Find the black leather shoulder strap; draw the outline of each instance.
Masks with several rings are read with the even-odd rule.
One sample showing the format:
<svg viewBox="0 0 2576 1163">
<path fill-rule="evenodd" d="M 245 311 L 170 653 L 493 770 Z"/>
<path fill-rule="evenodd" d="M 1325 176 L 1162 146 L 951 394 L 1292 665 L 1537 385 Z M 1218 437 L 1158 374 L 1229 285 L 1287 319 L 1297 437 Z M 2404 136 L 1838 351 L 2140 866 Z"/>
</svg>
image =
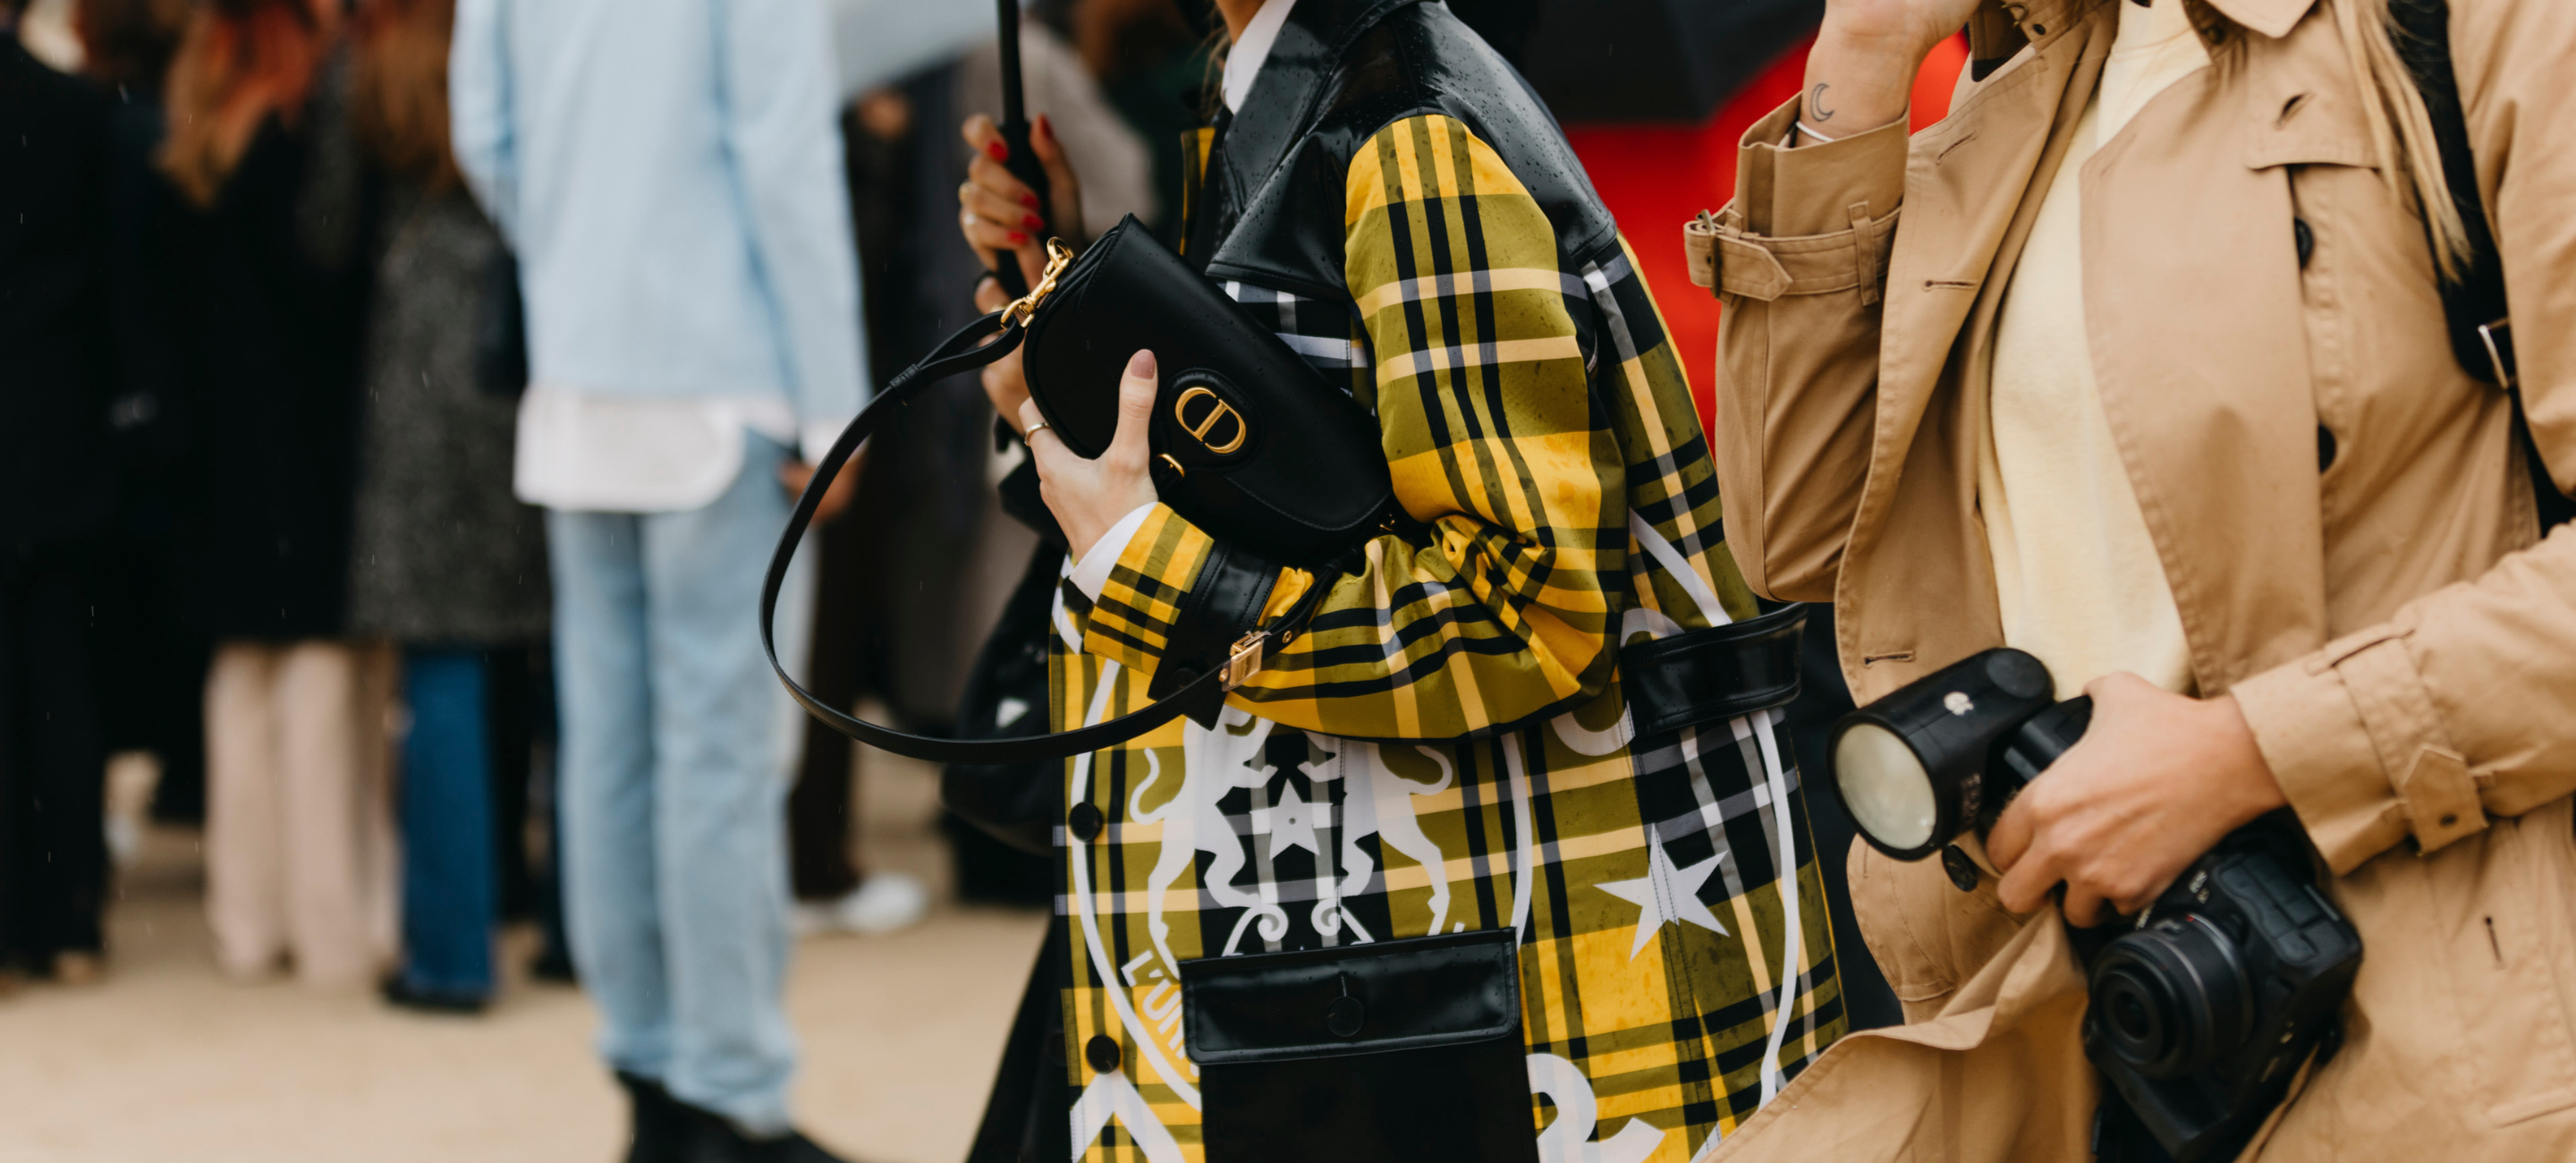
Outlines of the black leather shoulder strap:
<svg viewBox="0 0 2576 1163">
<path fill-rule="evenodd" d="M 793 698 L 818 720 L 848 737 L 885 751 L 940 763 L 1011 764 L 1054 760 L 1118 745 L 1165 724 L 1190 709 L 1219 702 L 1229 686 L 1226 666 L 1215 666 L 1175 691 L 1157 693 L 1152 703 L 1127 715 L 1075 731 L 1008 739 L 965 741 L 906 733 L 864 721 L 822 702 L 787 673 L 777 656 L 773 624 L 776 604 L 786 573 L 824 495 L 858 447 L 925 388 L 948 377 L 992 364 L 1019 346 L 1022 330 L 1004 325 L 999 312 L 969 323 L 892 381 L 846 426 L 799 498 L 769 562 L 759 610 L 761 641 L 770 664 Z M 1290 611 L 1260 631 L 1269 645 L 1284 644 L 1317 610 L 1332 586 L 1320 578 Z"/>
<path fill-rule="evenodd" d="M 2458 277 L 2443 279 L 2440 290 L 2456 362 L 2470 375 L 2513 394 L 2516 421 L 2542 532 L 2576 519 L 2576 500 L 2560 492 L 2524 417 L 2517 358 L 2501 254 L 2478 180 L 2475 155 L 2451 54 L 2448 0 L 2389 0 L 2398 50 L 2426 104 L 2446 185 L 2461 217 L 2469 251 Z"/>
<path fill-rule="evenodd" d="M 2443 280 L 2441 291 L 2456 359 L 2474 378 L 2510 389 L 2517 373 L 2511 345 L 2508 302 L 2500 255 L 2478 182 L 2474 152 L 2451 55 L 2448 0 L 2389 0 L 2398 48 L 2426 105 L 2446 185 L 2462 219 L 2469 251 L 2458 278 Z"/>
</svg>

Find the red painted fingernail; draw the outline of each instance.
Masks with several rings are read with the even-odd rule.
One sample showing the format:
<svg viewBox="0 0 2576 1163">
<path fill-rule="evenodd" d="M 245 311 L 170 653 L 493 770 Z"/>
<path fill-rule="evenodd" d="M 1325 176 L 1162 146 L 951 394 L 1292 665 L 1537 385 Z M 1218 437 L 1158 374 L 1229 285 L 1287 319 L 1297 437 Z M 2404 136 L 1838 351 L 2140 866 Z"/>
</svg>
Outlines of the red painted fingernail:
<svg viewBox="0 0 2576 1163">
<path fill-rule="evenodd" d="M 1041 114 L 1036 120 L 1035 124 L 1040 133 L 1049 138 L 1053 138 L 1051 122 L 1047 115 Z"/>
<path fill-rule="evenodd" d="M 1025 244 L 1028 240 L 1028 235 L 1018 232 L 1011 232 L 1008 237 L 1014 245 L 1020 245 Z"/>
<path fill-rule="evenodd" d="M 1033 209 L 1039 206 L 1039 200 L 1033 192 L 1023 192 L 1020 196 L 1020 200 L 1023 205 Z"/>
<path fill-rule="evenodd" d="M 1030 231 L 1036 231 L 1042 229 L 1044 225 L 1043 220 L 1034 214 L 1024 216 L 1023 226 Z"/>
<path fill-rule="evenodd" d="M 986 148 L 988 155 L 998 162 L 1007 161 L 1009 151 L 1005 143 L 997 140 L 989 143 Z"/>
</svg>

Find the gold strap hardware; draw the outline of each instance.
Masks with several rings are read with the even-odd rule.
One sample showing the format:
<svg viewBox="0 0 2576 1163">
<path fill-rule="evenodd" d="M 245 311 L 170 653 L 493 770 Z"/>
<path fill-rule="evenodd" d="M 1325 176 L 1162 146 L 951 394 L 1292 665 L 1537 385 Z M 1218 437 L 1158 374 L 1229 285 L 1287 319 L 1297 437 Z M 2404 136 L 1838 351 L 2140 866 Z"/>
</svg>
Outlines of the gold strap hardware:
<svg viewBox="0 0 2576 1163">
<path fill-rule="evenodd" d="M 1256 629 L 1237 641 L 1231 649 L 1222 674 L 1221 685 L 1226 692 L 1235 690 L 1261 669 L 1268 635 L 1263 631 Z"/>
<path fill-rule="evenodd" d="M 2512 353 L 2511 322 L 2508 316 L 2480 326 L 2477 331 L 2497 376 L 2497 386 L 2509 391 L 2517 387 L 2517 370 Z"/>
<path fill-rule="evenodd" d="M 1048 242 L 1049 260 L 1039 282 L 1028 294 L 1004 307 L 1001 312 L 1003 327 L 1019 326 L 1025 328 L 1039 306 L 1054 291 L 1059 276 L 1075 257 L 1073 250 L 1059 238 L 1050 238 Z"/>
</svg>

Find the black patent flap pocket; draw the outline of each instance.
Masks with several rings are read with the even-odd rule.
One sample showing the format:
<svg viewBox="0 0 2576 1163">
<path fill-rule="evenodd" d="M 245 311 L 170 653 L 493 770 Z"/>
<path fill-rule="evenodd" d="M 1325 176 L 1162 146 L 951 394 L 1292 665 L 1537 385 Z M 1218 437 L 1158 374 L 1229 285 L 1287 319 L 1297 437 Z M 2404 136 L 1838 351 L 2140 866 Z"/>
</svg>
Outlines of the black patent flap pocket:
<svg viewBox="0 0 2576 1163">
<path fill-rule="evenodd" d="M 1519 1015 L 1516 930 L 1495 929 L 1332 948 L 1192 960 L 1180 964 L 1188 1055 L 1202 1065 L 1284 1061 L 1468 1044 L 1504 1037 L 1517 1030 Z"/>
<path fill-rule="evenodd" d="M 1723 720 L 1794 701 L 1799 691 L 1799 647 L 1807 610 L 1803 604 L 1794 604 L 1744 621 L 1687 632 L 1620 648 L 1621 687 L 1630 705 L 1636 733 L 1648 736 Z"/>
</svg>

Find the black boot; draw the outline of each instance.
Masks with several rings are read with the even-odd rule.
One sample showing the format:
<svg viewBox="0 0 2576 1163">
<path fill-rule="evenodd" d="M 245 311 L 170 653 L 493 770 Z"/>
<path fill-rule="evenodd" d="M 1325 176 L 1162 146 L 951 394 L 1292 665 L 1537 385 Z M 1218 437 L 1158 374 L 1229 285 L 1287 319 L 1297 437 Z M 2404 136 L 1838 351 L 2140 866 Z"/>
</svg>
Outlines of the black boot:
<svg viewBox="0 0 2576 1163">
<path fill-rule="evenodd" d="M 683 1107 L 697 1125 L 692 1154 L 687 1157 L 687 1163 L 847 1163 L 840 1158 L 793 1129 L 773 1138 L 756 1138 L 746 1134 L 728 1120 L 707 1111 Z"/>
<path fill-rule="evenodd" d="M 420 989 L 409 984 L 400 973 L 384 978 L 379 987 L 380 996 L 392 1006 L 417 1012 L 453 1016 L 470 1016 L 482 1013 L 489 1004 L 489 996 Z"/>
<path fill-rule="evenodd" d="M 687 1108 L 672 1098 L 657 1081 L 618 1071 L 615 1078 L 629 1096 L 632 1112 L 631 1143 L 625 1163 L 690 1163 L 698 1118 Z"/>
</svg>

